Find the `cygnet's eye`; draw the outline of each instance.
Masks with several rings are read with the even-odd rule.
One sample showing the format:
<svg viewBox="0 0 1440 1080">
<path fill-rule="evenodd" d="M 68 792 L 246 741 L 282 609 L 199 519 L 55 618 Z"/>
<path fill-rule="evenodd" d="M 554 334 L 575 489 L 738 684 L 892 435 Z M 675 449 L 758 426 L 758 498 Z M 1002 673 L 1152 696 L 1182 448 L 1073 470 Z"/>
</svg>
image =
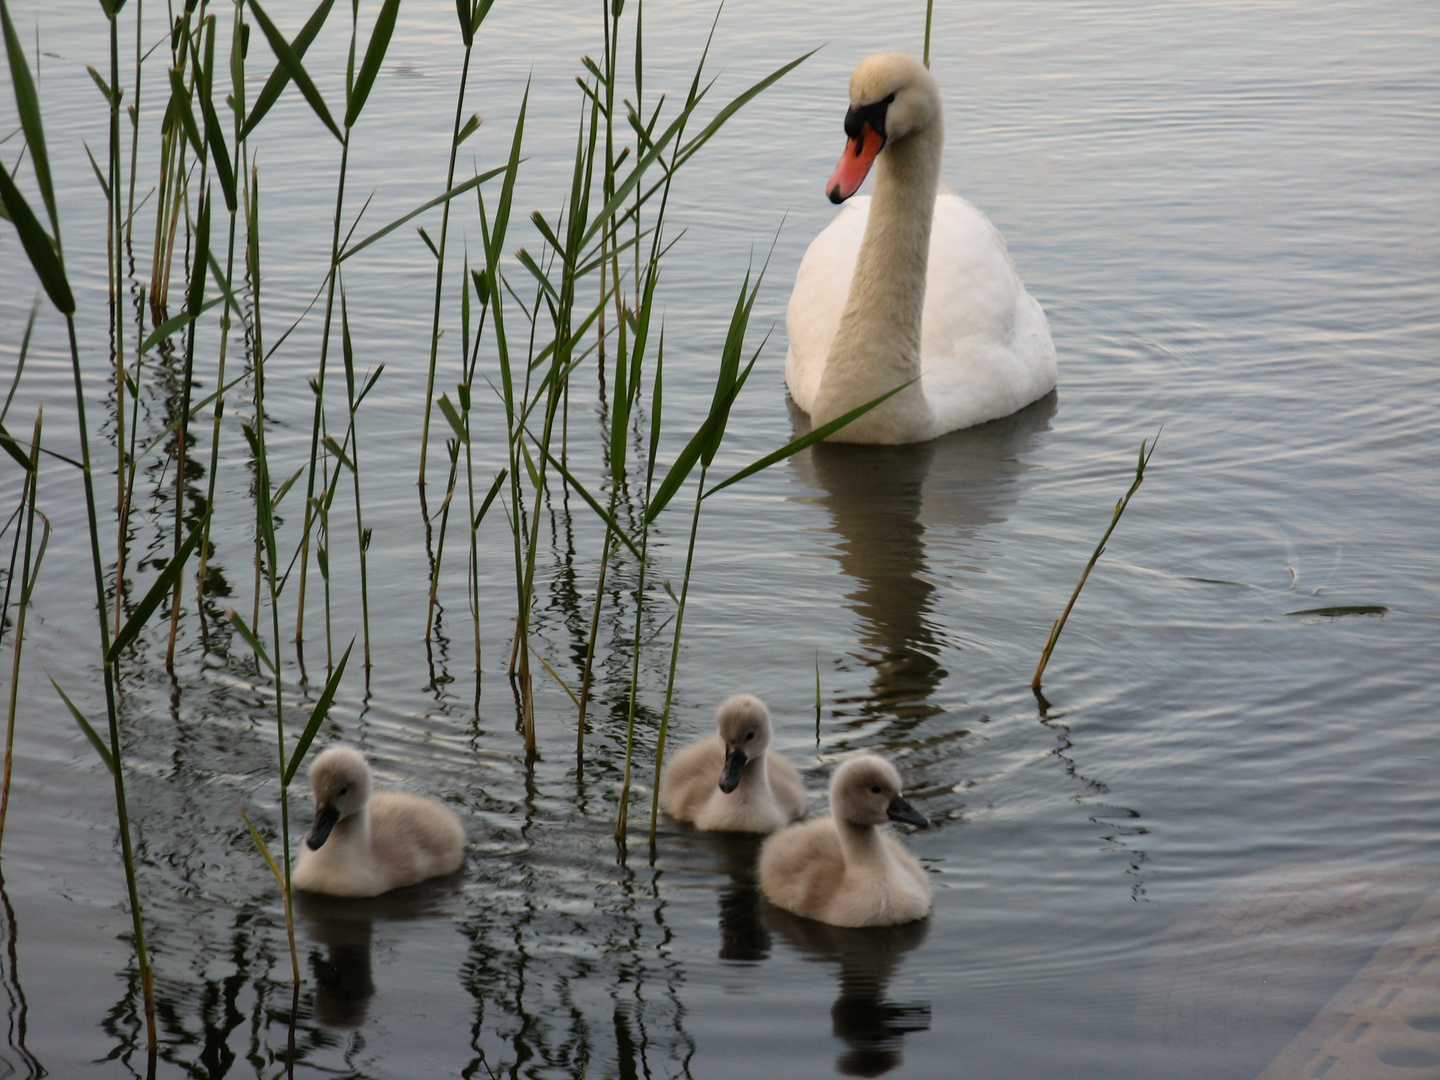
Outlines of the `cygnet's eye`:
<svg viewBox="0 0 1440 1080">
<path fill-rule="evenodd" d="M 872 792 L 876 794 L 881 794 L 882 790 L 881 786 L 877 785 L 873 785 L 871 789 Z"/>
<path fill-rule="evenodd" d="M 751 731 L 746 734 L 745 741 L 751 741 L 754 737 L 755 732 Z"/>
<path fill-rule="evenodd" d="M 338 795 L 343 796 L 348 792 L 348 784 L 339 789 Z"/>
</svg>

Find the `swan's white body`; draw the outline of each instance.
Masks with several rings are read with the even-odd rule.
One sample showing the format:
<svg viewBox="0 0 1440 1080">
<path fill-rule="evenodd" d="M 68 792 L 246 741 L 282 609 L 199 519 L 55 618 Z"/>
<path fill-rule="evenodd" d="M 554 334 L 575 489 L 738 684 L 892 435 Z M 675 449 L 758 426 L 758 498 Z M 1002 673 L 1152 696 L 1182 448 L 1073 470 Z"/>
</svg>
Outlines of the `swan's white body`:
<svg viewBox="0 0 1440 1080">
<path fill-rule="evenodd" d="M 939 94 L 929 73 L 912 57 L 884 52 L 860 62 L 851 83 L 852 114 L 870 111 L 888 132 L 874 160 L 874 197 L 853 199 L 812 243 L 801 264 L 787 312 L 786 383 L 796 404 L 819 426 L 914 378 L 919 381 L 830 437 L 835 441 L 891 444 L 924 441 L 948 432 L 1011 414 L 1054 389 L 1057 375 L 1056 357 L 1045 314 L 1023 286 L 1000 233 L 978 208 L 958 196 L 937 193 L 944 139 Z M 869 167 L 853 165 L 849 148 L 835 176 L 848 169 L 856 187 Z M 832 199 L 838 201 L 850 194 L 832 179 Z"/>
<path fill-rule="evenodd" d="M 457 814 L 437 800 L 395 791 L 370 792 L 370 770 L 362 755 L 346 747 L 331 747 L 316 758 L 309 773 L 319 813 L 316 826 L 301 846 L 292 876 L 293 885 L 301 890 L 350 897 L 369 897 L 457 870 L 464 859 L 465 835 Z M 321 822 L 328 817 L 332 823 L 321 829 Z M 311 846 L 318 833 L 318 845 Z"/>
<path fill-rule="evenodd" d="M 661 805 L 672 818 L 693 823 L 699 830 L 759 833 L 771 833 L 803 815 L 808 801 L 803 781 L 792 764 L 768 748 L 772 736 L 769 712 L 759 699 L 747 694 L 729 697 L 717 711 L 718 734 L 686 747 L 667 764 L 661 777 Z M 735 784 L 728 792 L 724 786 L 727 772 Z M 738 753 L 741 758 L 734 771 L 727 769 Z"/>
<path fill-rule="evenodd" d="M 926 917 L 932 905 L 932 890 L 923 868 L 897 839 L 886 822 L 891 819 L 923 824 L 926 820 L 902 799 L 899 775 L 885 759 L 866 754 L 848 760 L 837 771 L 831 785 L 832 816 L 787 827 L 764 841 L 759 860 L 759 885 L 767 900 L 793 913 L 833 925 L 850 927 L 898 925 Z"/>
</svg>

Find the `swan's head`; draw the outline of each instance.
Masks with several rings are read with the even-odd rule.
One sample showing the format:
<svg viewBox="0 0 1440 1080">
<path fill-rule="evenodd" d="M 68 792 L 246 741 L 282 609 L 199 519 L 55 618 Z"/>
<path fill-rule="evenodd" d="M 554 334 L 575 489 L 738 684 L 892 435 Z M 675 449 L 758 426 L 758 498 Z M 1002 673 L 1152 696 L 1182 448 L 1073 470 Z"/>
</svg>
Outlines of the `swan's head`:
<svg viewBox="0 0 1440 1080">
<path fill-rule="evenodd" d="M 316 817 L 305 842 L 314 851 L 321 847 L 338 821 L 363 809 L 370 798 L 371 776 L 367 762 L 359 752 L 345 746 L 333 746 L 317 756 L 311 766 L 309 776 L 317 808 Z"/>
<path fill-rule="evenodd" d="M 850 85 L 850 105 L 844 125 L 848 141 L 840 162 L 827 184 L 827 195 L 833 203 L 843 202 L 857 191 L 882 149 L 934 124 L 942 115 L 941 99 L 934 79 L 921 61 L 910 55 L 896 52 L 881 52 L 865 58 L 855 68 Z"/>
<path fill-rule="evenodd" d="M 749 694 L 737 694 L 724 701 L 717 711 L 717 727 L 725 752 L 724 765 L 719 783 L 720 790 L 728 794 L 738 786 L 746 764 L 763 756 L 769 747 L 771 736 L 771 721 L 768 709 L 759 698 Z"/>
<path fill-rule="evenodd" d="M 830 793 L 832 812 L 836 819 L 858 825 L 879 825 L 889 821 L 898 821 L 922 827 L 929 826 L 928 820 L 903 798 L 901 780 L 897 770 L 888 761 L 874 754 L 863 754 L 847 760 L 838 768 L 832 779 Z"/>
</svg>

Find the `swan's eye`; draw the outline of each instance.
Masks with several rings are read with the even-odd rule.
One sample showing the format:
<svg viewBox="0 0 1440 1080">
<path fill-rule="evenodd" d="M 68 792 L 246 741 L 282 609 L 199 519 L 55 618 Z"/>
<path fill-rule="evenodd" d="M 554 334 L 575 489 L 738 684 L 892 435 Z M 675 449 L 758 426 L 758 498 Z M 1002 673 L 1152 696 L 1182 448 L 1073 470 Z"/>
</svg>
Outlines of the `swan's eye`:
<svg viewBox="0 0 1440 1080">
<path fill-rule="evenodd" d="M 882 794 L 882 788 L 878 785 L 874 785 L 871 789 L 872 792 L 876 794 Z"/>
<path fill-rule="evenodd" d="M 339 789 L 338 795 L 343 796 L 348 792 L 348 784 Z"/>
<path fill-rule="evenodd" d="M 746 742 L 753 740 L 755 732 L 751 731 L 746 734 Z"/>
</svg>

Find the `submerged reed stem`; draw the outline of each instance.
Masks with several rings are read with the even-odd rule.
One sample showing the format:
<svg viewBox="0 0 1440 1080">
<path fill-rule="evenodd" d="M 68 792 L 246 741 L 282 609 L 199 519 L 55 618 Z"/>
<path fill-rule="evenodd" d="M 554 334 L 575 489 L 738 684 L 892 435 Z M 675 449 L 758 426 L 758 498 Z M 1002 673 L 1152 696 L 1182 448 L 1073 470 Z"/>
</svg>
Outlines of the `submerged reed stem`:
<svg viewBox="0 0 1440 1080">
<path fill-rule="evenodd" d="M 13 757 L 13 746 L 20 674 L 27 612 L 50 530 L 49 523 L 36 510 L 39 459 L 44 406 L 37 409 L 30 448 L 29 464 L 22 492 L 22 506 L 25 510 L 24 553 L 20 576 L 21 586 L 15 629 L 3 768 L 3 776 L 0 780 L 0 846 L 3 842 L 10 793 Z M 31 563 L 35 519 L 38 515 L 44 522 L 44 532 L 39 553 Z M 11 580 L 14 573 L 12 560 Z"/>
<path fill-rule="evenodd" d="M 1149 443 L 1148 453 L 1146 441 L 1142 441 L 1133 482 L 1125 494 L 1115 505 L 1109 524 L 1092 554 L 1060 617 L 1053 624 L 1030 685 L 1032 690 L 1039 696 L 1044 671 L 1065 624 L 1091 571 L 1104 551 L 1105 546 L 1133 496 L 1143 481 L 1146 468 L 1159 437 L 1159 432 Z"/>
</svg>

